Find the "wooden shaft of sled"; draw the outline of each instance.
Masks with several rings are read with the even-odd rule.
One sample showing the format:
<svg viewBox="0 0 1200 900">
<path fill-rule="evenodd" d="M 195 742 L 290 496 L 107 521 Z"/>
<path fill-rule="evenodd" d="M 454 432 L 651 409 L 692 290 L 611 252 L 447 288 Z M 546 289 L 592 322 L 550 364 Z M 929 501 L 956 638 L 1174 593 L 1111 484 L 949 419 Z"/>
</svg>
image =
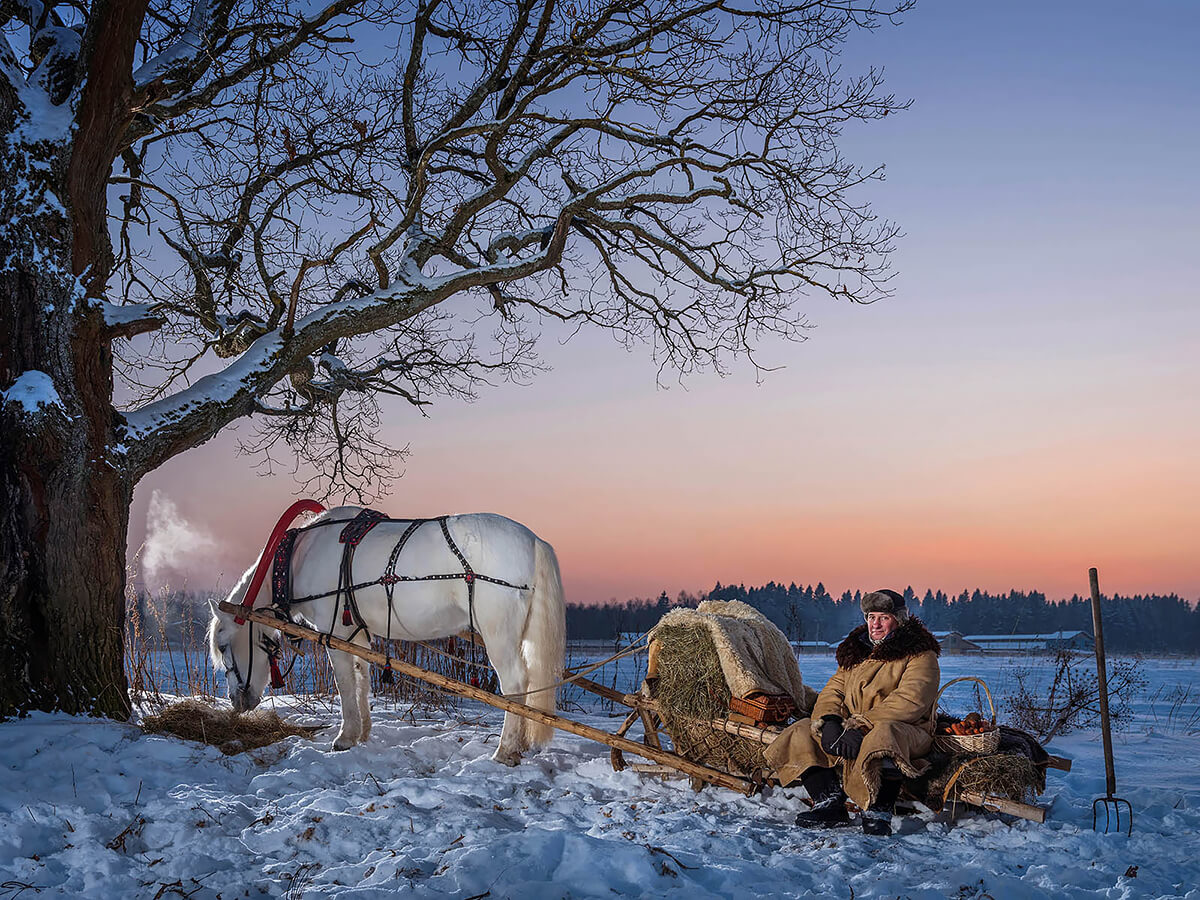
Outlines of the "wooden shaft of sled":
<svg viewBox="0 0 1200 900">
<path fill-rule="evenodd" d="M 239 614 L 248 619 L 297 637 L 315 640 L 334 649 L 346 652 L 382 666 L 389 666 L 395 671 L 426 682 L 453 694 L 470 698 L 501 709 L 578 735 L 672 767 L 698 779 L 748 795 L 752 793 L 754 786 L 747 780 L 693 762 L 675 754 L 624 738 L 620 738 L 598 729 L 493 694 L 489 692 L 362 647 L 256 610 L 247 612 L 241 607 L 223 601 L 219 607 L 227 613 Z"/>
<path fill-rule="evenodd" d="M 639 694 L 630 694 L 622 692 L 581 676 L 571 676 L 569 672 L 566 674 L 571 683 L 611 701 L 636 709 L 646 709 L 657 712 L 657 703 Z"/>
<path fill-rule="evenodd" d="M 1018 802 L 1003 798 L 998 798 L 967 790 L 959 790 L 956 795 L 957 799 L 978 807 L 1015 816 L 1041 824 L 1045 821 L 1045 809 L 1032 805 Z"/>
<path fill-rule="evenodd" d="M 1044 763 L 1048 768 L 1052 768 L 1066 772 L 1070 772 L 1072 768 L 1072 760 L 1052 755 Z"/>
<path fill-rule="evenodd" d="M 732 721 L 728 719 L 716 719 L 708 722 L 714 729 L 726 732 L 744 738 L 758 741 L 764 744 L 770 744 L 780 735 L 780 730 L 769 730 L 759 727 Z"/>
</svg>

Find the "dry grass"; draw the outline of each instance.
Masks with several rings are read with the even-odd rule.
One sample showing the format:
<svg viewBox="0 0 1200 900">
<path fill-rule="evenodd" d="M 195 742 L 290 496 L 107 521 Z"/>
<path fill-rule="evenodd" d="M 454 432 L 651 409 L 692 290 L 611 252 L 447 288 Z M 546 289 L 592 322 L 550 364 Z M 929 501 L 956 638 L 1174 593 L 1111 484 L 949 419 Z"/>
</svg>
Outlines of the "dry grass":
<svg viewBox="0 0 1200 900">
<path fill-rule="evenodd" d="M 1024 755 L 1012 753 L 996 753 L 979 757 L 959 756 L 951 757 L 947 765 L 929 781 L 926 803 L 931 809 L 941 810 L 947 787 L 953 777 L 955 788 L 1009 799 L 1018 802 L 1027 802 L 1045 789 L 1045 768 L 1037 766 Z"/>
<path fill-rule="evenodd" d="M 213 668 L 208 652 L 206 632 L 208 595 L 173 590 L 168 585 L 138 596 L 133 587 L 137 559 L 136 555 L 127 577 L 125 665 L 131 697 L 141 708 L 161 712 L 180 697 L 195 697 L 210 701 L 224 694 L 224 679 Z M 430 641 L 425 645 L 394 640 L 387 648 L 383 639 L 375 638 L 373 649 L 439 674 L 495 690 L 496 678 L 482 650 L 472 651 L 463 641 L 451 638 Z M 285 642 L 286 685 L 276 693 L 288 695 L 297 710 L 324 717 L 336 712 L 338 703 L 336 689 L 325 651 L 306 640 L 295 645 Z M 378 667 L 371 667 L 372 695 L 385 707 L 437 711 L 449 717 L 458 713 L 463 701 L 424 682 L 398 676 L 389 682 Z"/>
<path fill-rule="evenodd" d="M 165 706 L 160 712 L 144 717 L 141 727 L 149 733 L 174 735 L 183 739 L 200 742 L 216 747 L 224 754 L 231 755 L 271 745 L 291 736 L 299 736 L 310 740 L 320 728 L 294 725 L 281 719 L 274 711 L 260 710 L 239 714 L 228 708 L 219 708 L 210 703 L 194 699 L 187 699 Z"/>
<path fill-rule="evenodd" d="M 715 646 L 707 629 L 700 627 L 666 626 L 654 633 L 661 646 L 659 661 L 659 679 L 655 691 L 665 726 L 677 753 L 692 761 L 740 775 L 751 776 L 767 768 L 761 742 L 718 731 L 706 724 L 709 720 L 728 717 L 730 692 L 720 665 Z"/>
<path fill-rule="evenodd" d="M 1013 669 L 1014 689 L 1005 697 L 1007 717 L 1013 725 L 1035 736 L 1044 744 L 1056 736 L 1096 725 L 1100 720 L 1099 683 L 1090 655 L 1063 649 L 1055 653 L 1052 674 L 1046 677 L 1044 669 L 1030 665 Z M 1135 714 L 1134 702 L 1148 683 L 1140 658 L 1109 660 L 1107 678 L 1109 716 L 1113 730 L 1122 730 L 1132 722 Z"/>
</svg>

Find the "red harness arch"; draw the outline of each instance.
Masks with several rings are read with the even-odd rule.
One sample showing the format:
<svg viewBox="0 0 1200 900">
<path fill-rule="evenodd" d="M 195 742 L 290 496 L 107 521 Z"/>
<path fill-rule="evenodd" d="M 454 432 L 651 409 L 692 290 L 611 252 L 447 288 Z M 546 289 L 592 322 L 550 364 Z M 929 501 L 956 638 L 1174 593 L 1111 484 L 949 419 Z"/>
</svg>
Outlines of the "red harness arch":
<svg viewBox="0 0 1200 900">
<path fill-rule="evenodd" d="M 241 604 L 244 609 L 250 610 L 266 576 L 267 571 L 273 560 L 277 546 L 293 520 L 303 512 L 320 513 L 325 511 L 325 507 L 318 502 L 310 499 L 295 501 L 281 516 L 268 539 L 255 572 Z M 243 625 L 246 620 L 240 617 L 235 617 L 235 624 Z"/>
</svg>

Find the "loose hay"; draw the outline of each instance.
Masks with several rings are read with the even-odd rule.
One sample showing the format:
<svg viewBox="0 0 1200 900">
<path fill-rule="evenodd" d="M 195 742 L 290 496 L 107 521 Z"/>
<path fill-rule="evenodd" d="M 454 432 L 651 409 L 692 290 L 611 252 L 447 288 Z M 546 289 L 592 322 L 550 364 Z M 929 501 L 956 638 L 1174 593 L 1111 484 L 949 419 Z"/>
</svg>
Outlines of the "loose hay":
<svg viewBox="0 0 1200 900">
<path fill-rule="evenodd" d="M 953 800 L 955 790 L 959 789 L 1008 799 L 1017 802 L 1029 802 L 1034 794 L 1040 794 L 1045 789 L 1045 771 L 1024 755 L 1017 753 L 997 753 L 984 756 L 953 755 L 949 757 L 944 766 L 937 766 L 929 781 L 924 803 L 936 811 L 941 809 L 946 790 L 952 778 L 954 782 L 949 799 Z"/>
<path fill-rule="evenodd" d="M 763 745 L 759 742 L 715 730 L 707 724 L 710 720 L 728 717 L 731 695 L 721 668 L 716 648 L 706 628 L 661 626 L 653 634 L 660 644 L 658 680 L 654 693 L 667 731 L 678 754 L 690 760 L 735 774 L 751 776 L 768 767 L 763 754 Z"/>
<path fill-rule="evenodd" d="M 168 734 L 217 747 L 224 754 L 231 755 L 271 745 L 290 736 L 299 736 L 310 740 L 320 727 L 294 725 L 284 721 L 273 710 L 261 710 L 239 714 L 228 708 L 219 708 L 194 699 L 186 699 L 167 706 L 158 714 L 146 716 L 142 722 L 142 729 L 149 733 Z"/>
</svg>

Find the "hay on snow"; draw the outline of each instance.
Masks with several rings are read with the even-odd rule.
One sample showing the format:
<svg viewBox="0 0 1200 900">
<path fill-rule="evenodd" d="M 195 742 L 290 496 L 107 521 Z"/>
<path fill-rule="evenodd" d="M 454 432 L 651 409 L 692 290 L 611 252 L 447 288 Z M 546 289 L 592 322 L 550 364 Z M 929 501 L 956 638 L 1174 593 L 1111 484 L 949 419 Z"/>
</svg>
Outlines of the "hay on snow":
<svg viewBox="0 0 1200 900">
<path fill-rule="evenodd" d="M 146 733 L 169 734 L 188 740 L 197 741 L 217 747 L 224 754 L 231 755 L 267 746 L 291 736 L 300 736 L 310 740 L 320 727 L 294 725 L 283 720 L 272 710 L 260 710 L 239 714 L 228 708 L 220 708 L 195 699 L 187 699 L 165 706 L 158 714 L 146 716 L 141 723 Z"/>
</svg>

